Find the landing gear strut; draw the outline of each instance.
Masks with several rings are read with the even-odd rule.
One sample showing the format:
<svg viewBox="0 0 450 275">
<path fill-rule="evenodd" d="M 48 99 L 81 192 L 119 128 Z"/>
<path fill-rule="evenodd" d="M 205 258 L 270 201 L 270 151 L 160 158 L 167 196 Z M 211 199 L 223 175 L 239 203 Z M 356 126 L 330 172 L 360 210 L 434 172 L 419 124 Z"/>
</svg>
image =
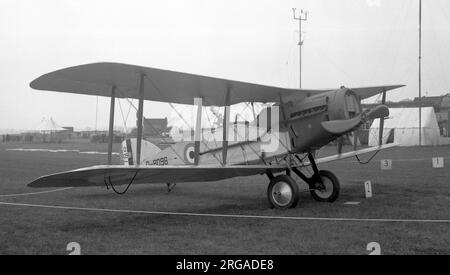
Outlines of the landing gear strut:
<svg viewBox="0 0 450 275">
<path fill-rule="evenodd" d="M 267 175 L 270 179 L 270 183 L 267 190 L 267 194 L 269 202 L 272 208 L 282 209 L 295 208 L 299 199 L 299 189 L 297 183 L 291 176 L 291 171 L 298 175 L 299 177 L 309 185 L 310 193 L 314 200 L 321 202 L 333 202 L 337 200 L 340 192 L 340 184 L 336 176 L 332 172 L 323 170 L 319 171 L 313 155 L 309 152 L 308 157 L 314 172 L 314 174 L 310 177 L 305 176 L 299 169 L 295 167 L 286 171 L 286 175 L 282 175 L 274 176 L 271 171 L 267 171 Z"/>
<path fill-rule="evenodd" d="M 312 154 L 309 152 L 308 157 L 310 162 L 313 169 L 314 174 L 309 178 L 304 175 L 301 171 L 294 167 L 292 170 L 295 173 L 304 181 L 309 185 L 311 195 L 316 201 L 323 202 L 332 202 L 336 201 L 339 196 L 340 190 L 340 185 L 339 181 L 335 175 L 331 172 L 325 170 L 319 171 L 316 163 Z"/>
</svg>

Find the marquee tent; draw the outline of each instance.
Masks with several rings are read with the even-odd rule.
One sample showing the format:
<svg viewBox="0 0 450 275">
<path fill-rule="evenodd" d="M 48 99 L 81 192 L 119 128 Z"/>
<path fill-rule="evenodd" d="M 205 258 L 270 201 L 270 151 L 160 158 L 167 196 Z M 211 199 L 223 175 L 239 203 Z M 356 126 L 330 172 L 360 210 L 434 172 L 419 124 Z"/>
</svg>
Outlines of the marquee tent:
<svg viewBox="0 0 450 275">
<path fill-rule="evenodd" d="M 402 146 L 419 146 L 419 108 L 390 108 L 390 114 L 389 118 L 385 119 L 383 134 L 383 145 L 391 141 L 398 143 Z M 422 110 L 422 121 L 420 129 L 422 133 L 422 145 L 429 146 L 437 146 L 440 142 L 440 132 L 435 113 L 433 107 L 424 107 Z M 377 118 L 372 124 L 369 134 L 369 146 L 377 146 L 379 142 L 379 128 L 380 122 Z"/>
<path fill-rule="evenodd" d="M 45 133 L 54 132 L 65 131 L 66 129 L 60 126 L 51 118 L 49 119 L 43 118 L 39 125 L 33 129 L 36 131 Z"/>
<path fill-rule="evenodd" d="M 51 118 L 47 119 L 48 118 L 43 118 L 41 121 L 31 132 L 35 134 L 30 137 L 31 142 L 33 140 L 35 141 L 42 138 L 42 142 L 46 143 L 47 142 L 61 142 L 64 137 L 61 133 L 68 130 L 60 126 Z"/>
</svg>

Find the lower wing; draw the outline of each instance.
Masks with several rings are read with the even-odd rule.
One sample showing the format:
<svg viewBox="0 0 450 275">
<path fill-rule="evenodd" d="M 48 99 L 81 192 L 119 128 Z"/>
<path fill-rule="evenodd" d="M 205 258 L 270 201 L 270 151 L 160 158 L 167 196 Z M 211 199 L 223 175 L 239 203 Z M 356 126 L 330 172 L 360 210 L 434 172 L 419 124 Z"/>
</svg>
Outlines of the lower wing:
<svg viewBox="0 0 450 275">
<path fill-rule="evenodd" d="M 223 166 L 207 166 L 203 165 L 193 166 L 134 166 L 112 165 L 103 165 L 83 168 L 56 174 L 41 177 L 27 185 L 34 188 L 57 187 L 76 187 L 99 186 L 105 185 L 110 181 L 113 185 L 138 184 L 163 183 L 170 182 L 207 182 L 220 180 L 237 177 L 263 174 L 270 170 L 273 173 L 278 173 L 288 169 L 288 165 L 255 165 Z M 322 158 L 316 160 L 317 163 L 325 163 L 334 161 L 385 149 L 397 146 L 397 144 L 384 145 Z M 305 162 L 303 166 L 312 165 L 308 162 Z"/>
<path fill-rule="evenodd" d="M 136 184 L 162 183 L 171 182 L 206 182 L 219 180 L 236 177 L 263 174 L 270 170 L 274 172 L 280 172 L 286 169 L 286 166 L 269 166 L 261 165 L 257 166 L 253 165 L 243 166 L 165 166 L 140 166 L 106 165 L 102 166 L 94 166 L 41 177 L 27 185 L 34 188 L 52 187 L 76 187 L 99 186 L 105 185 L 108 181 L 115 185 L 122 185 L 131 183 Z"/>
<path fill-rule="evenodd" d="M 346 159 L 356 156 L 370 153 L 396 147 L 400 144 L 396 143 L 390 143 L 392 144 L 388 144 L 380 146 L 371 147 L 363 149 L 357 151 L 353 151 L 339 154 L 316 159 L 316 163 L 318 164 L 331 162 L 339 160 Z M 308 161 L 304 162 L 304 166 L 309 166 L 312 164 Z"/>
</svg>

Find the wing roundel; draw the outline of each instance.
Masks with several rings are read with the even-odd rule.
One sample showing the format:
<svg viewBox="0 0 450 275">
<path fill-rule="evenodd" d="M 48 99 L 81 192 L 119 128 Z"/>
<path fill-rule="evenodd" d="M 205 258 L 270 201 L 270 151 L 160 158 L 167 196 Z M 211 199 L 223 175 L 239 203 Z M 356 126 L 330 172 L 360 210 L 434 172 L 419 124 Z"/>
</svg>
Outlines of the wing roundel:
<svg viewBox="0 0 450 275">
<path fill-rule="evenodd" d="M 188 164 L 195 164 L 195 146 L 193 143 L 189 143 L 185 146 L 184 151 L 184 155 L 183 155 L 185 163 Z"/>
</svg>

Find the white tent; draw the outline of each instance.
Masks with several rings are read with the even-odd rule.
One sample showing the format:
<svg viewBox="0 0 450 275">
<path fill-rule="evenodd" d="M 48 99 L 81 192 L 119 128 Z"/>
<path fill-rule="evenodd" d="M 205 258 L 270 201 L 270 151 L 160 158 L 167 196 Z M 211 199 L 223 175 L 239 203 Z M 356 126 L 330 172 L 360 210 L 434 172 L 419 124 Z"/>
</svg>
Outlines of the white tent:
<svg viewBox="0 0 450 275">
<path fill-rule="evenodd" d="M 386 144 L 389 138 L 393 136 L 395 142 L 400 144 L 400 146 L 419 146 L 419 108 L 390 108 L 390 114 L 389 118 L 385 120 L 383 134 L 383 144 Z M 431 145 L 435 146 L 439 145 L 440 136 L 440 132 L 435 113 L 433 107 L 424 107 L 422 110 L 422 120 L 421 127 L 422 137 L 422 145 Z M 377 118 L 372 124 L 369 134 L 369 146 L 377 146 L 379 142 L 379 128 L 380 122 Z"/>
<path fill-rule="evenodd" d="M 51 118 L 49 119 L 43 118 L 38 126 L 34 129 L 35 131 L 44 132 L 54 132 L 65 131 L 66 129 L 60 126 Z"/>
</svg>

